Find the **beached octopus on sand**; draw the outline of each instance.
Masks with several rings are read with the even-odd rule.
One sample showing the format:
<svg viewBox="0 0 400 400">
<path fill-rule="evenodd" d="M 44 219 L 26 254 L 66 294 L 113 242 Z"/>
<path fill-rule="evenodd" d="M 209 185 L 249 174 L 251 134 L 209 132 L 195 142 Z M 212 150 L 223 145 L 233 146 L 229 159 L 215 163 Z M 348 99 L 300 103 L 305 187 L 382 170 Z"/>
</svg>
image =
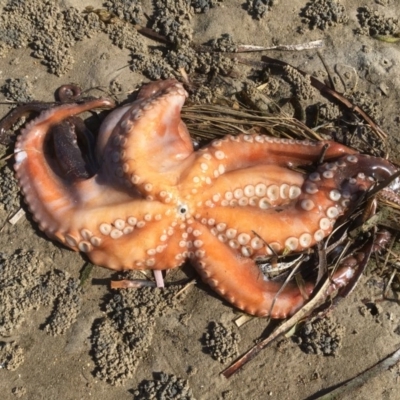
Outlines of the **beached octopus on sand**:
<svg viewBox="0 0 400 400">
<path fill-rule="evenodd" d="M 309 281 L 302 290 L 291 282 L 277 294 L 283 284 L 266 279 L 260 271 L 256 261 L 277 254 L 302 252 L 320 242 L 331 233 L 336 220 L 378 181 L 385 180 L 398 170 L 386 160 L 361 154 L 350 148 L 332 141 L 316 141 L 280 139 L 258 134 L 229 135 L 195 151 L 187 129 L 180 116 L 187 94 L 182 84 L 173 79 L 154 82 L 143 86 L 134 102 L 113 110 L 102 123 L 96 145 L 96 154 L 99 167 L 91 177 L 74 167 L 62 166 L 57 158 L 46 154 L 46 143 L 51 131 L 66 131 L 74 126 L 72 117 L 88 110 L 114 107 L 112 101 L 103 98 L 59 105 L 42 112 L 38 117 L 27 124 L 18 138 L 15 149 L 15 172 L 29 208 L 42 231 L 71 249 L 85 253 L 93 263 L 115 270 L 144 269 L 165 270 L 178 267 L 189 258 L 203 280 L 228 302 L 250 314 L 283 318 L 294 313 L 307 301 L 303 296 L 312 294 L 314 285 Z M 332 285 L 339 287 L 347 283 L 354 272 L 354 266 L 340 265 L 332 278 Z M 312 173 L 295 172 L 294 167 L 315 165 Z M 325 149 L 324 164 L 316 165 Z"/>
</svg>

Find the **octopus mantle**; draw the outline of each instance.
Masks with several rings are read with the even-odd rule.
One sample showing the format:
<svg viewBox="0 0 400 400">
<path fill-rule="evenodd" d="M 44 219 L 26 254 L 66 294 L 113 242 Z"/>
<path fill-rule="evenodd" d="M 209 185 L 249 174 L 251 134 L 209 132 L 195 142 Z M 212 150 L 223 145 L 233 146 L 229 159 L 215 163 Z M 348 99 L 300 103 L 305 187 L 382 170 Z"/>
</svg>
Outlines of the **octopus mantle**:
<svg viewBox="0 0 400 400">
<path fill-rule="evenodd" d="M 337 143 L 327 141 L 317 142 L 280 139 L 259 135 L 227 136 L 195 152 L 188 132 L 179 115 L 187 94 L 182 85 L 173 79 L 151 83 L 142 88 L 135 102 L 116 109 L 103 122 L 99 134 L 96 151 L 100 169 L 89 179 L 69 178 L 45 152 L 45 144 L 49 131 L 70 117 L 95 108 L 111 108 L 113 103 L 106 99 L 91 100 L 81 104 L 65 104 L 43 112 L 21 132 L 15 150 L 15 170 L 26 201 L 41 230 L 71 249 L 86 253 L 93 263 L 116 270 L 133 269 L 152 269 L 163 270 L 178 267 L 189 257 L 204 281 L 229 302 L 251 314 L 281 318 L 295 312 L 305 301 L 295 284 L 286 286 L 273 302 L 281 284 L 268 281 L 260 272 L 255 260 L 286 252 L 300 252 L 313 246 L 329 235 L 335 222 L 361 193 L 369 189 L 378 177 L 392 174 L 395 170 L 387 161 L 358 154 L 353 150 Z M 325 145 L 325 164 L 316 167 L 309 175 L 293 171 L 294 167 L 315 164 L 320 157 Z M 337 282 L 350 271 L 339 271 L 335 274 Z M 314 287 L 309 282 L 305 289 L 310 293 Z"/>
</svg>

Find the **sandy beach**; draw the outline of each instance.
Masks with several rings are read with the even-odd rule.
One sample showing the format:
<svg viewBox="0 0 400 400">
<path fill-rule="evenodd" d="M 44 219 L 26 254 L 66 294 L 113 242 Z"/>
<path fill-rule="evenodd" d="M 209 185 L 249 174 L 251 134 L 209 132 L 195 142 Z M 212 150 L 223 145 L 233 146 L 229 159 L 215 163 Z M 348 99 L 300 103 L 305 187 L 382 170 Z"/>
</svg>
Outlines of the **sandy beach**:
<svg viewBox="0 0 400 400">
<path fill-rule="evenodd" d="M 388 277 L 380 269 L 380 263 L 371 263 L 355 290 L 323 319 L 309 326 L 295 337 L 279 338 L 229 380 L 220 373 L 261 338 L 267 327 L 266 319 L 254 318 L 239 328 L 234 322 L 242 313 L 223 300 L 201 281 L 189 263 L 167 275 L 167 282 L 180 282 L 162 291 L 151 288 L 121 292 L 109 290 L 109 280 L 122 276 L 99 266 L 88 271 L 87 258 L 49 239 L 38 228 L 24 204 L 15 179 L 12 158 L 0 164 L 0 383 L 2 399 L 58 400 L 101 399 L 188 399 L 206 400 L 267 399 L 292 400 L 315 399 L 326 389 L 342 383 L 369 368 L 398 349 L 400 340 L 399 282 L 388 292 L 392 301 L 381 300 Z M 18 104 L 33 101 L 54 102 L 54 93 L 61 85 L 75 83 L 91 96 L 110 96 L 119 103 L 132 99 L 140 85 L 149 81 L 174 77 L 182 80 L 181 69 L 185 70 L 194 87 L 187 104 L 213 102 L 223 97 L 233 100 L 236 92 L 244 90 L 248 93 L 263 84 L 263 95 L 274 100 L 297 99 L 281 103 L 285 111 L 301 118 L 311 127 L 328 123 L 331 132 L 341 111 L 312 87 L 309 81 L 289 69 L 280 75 L 263 64 L 266 56 L 284 61 L 323 81 L 332 78 L 336 90 L 364 109 L 388 135 L 384 142 L 369 143 L 369 150 L 380 156 L 389 151 L 389 159 L 400 160 L 399 110 L 400 102 L 400 49 L 398 44 L 400 4 L 397 0 L 318 0 L 314 1 L 232 0 L 77 1 L 0 0 L 0 118 Z M 341 398 L 354 400 L 371 399 L 395 400 L 400 398 L 398 387 L 400 368 L 396 365 Z M 306 44 L 317 40 L 322 40 L 322 47 L 308 50 L 272 50 L 267 52 L 235 53 L 240 45 L 269 46 Z M 0 146 L 0 159 L 13 152 L 16 128 L 7 133 L 12 143 Z M 332 139 L 349 141 L 349 132 L 339 127 Z M 27 212 L 16 224 L 8 221 L 22 206 Z M 139 29 L 139 25 L 159 34 L 167 43 Z M 352 132 L 363 137 L 363 129 Z"/>
</svg>

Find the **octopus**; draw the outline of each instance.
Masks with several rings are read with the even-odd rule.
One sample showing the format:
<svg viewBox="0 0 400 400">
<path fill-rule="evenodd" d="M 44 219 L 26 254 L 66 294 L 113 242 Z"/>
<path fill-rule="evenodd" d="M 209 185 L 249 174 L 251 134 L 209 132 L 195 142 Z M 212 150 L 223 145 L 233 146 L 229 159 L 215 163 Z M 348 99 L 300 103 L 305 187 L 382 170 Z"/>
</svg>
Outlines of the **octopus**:
<svg viewBox="0 0 400 400">
<path fill-rule="evenodd" d="M 388 160 L 361 154 L 337 142 L 283 139 L 254 133 L 224 136 L 195 151 L 187 128 L 181 118 L 181 110 L 188 95 L 182 84 L 173 79 L 151 82 L 142 87 L 135 101 L 112 110 L 101 124 L 95 150 L 98 167 L 93 173 L 78 172 L 86 167 L 61 166 L 56 157 L 48 151 L 49 136 L 56 131 L 66 132 L 75 125 L 73 118 L 88 110 L 114 108 L 113 102 L 105 98 L 62 104 L 43 111 L 22 130 L 15 145 L 15 169 L 19 184 L 34 220 L 46 235 L 73 250 L 85 253 L 93 263 L 114 270 L 167 270 L 179 267 L 188 259 L 206 283 L 229 303 L 250 314 L 263 317 L 284 318 L 296 312 L 313 292 L 314 284 L 308 281 L 302 290 L 292 282 L 283 287 L 281 283 L 267 279 L 260 271 L 258 261 L 283 254 L 304 252 L 325 239 L 332 231 L 336 221 L 348 211 L 370 188 L 398 171 Z M 354 273 L 355 266 L 341 265 L 332 277 L 332 284 L 340 287 L 346 284 Z M 310 172 L 303 172 L 297 168 L 308 167 Z"/>
</svg>

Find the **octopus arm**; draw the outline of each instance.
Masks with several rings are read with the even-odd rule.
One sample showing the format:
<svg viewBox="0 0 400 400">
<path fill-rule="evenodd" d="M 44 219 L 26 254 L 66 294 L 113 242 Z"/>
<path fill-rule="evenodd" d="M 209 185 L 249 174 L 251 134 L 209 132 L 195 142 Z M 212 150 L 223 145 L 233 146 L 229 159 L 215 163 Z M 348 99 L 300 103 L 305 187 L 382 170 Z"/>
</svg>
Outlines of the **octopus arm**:
<svg viewBox="0 0 400 400">
<path fill-rule="evenodd" d="M 39 223 L 40 228 L 50 235 L 57 231 L 58 222 L 54 215 L 63 210 L 70 210 L 77 202 L 76 194 L 72 183 L 57 175 L 50 166 L 45 155 L 45 142 L 47 138 L 47 134 L 52 127 L 69 117 L 95 108 L 109 108 L 113 106 L 112 102 L 106 99 L 96 99 L 79 105 L 75 104 L 63 105 L 43 112 L 23 129 L 17 141 L 15 149 L 15 171 L 27 203 L 35 218 Z"/>
<path fill-rule="evenodd" d="M 268 201 L 268 205 L 275 206 L 287 203 L 291 201 L 291 197 L 296 196 L 304 183 L 305 175 L 280 166 L 272 165 L 260 165 L 236 170 L 225 173 L 214 179 L 211 187 L 206 187 L 202 192 L 201 198 L 204 202 L 211 202 L 214 206 L 222 203 L 227 204 L 244 204 L 248 203 L 259 206 L 261 199 Z"/>
<path fill-rule="evenodd" d="M 96 157 L 102 165 L 104 161 L 105 150 L 111 136 L 114 130 L 127 111 L 131 108 L 131 103 L 122 107 L 113 110 L 102 122 L 97 138 L 96 145 Z"/>
<path fill-rule="evenodd" d="M 279 180 L 279 173 L 282 179 L 294 179 L 295 173 L 288 168 L 316 163 L 324 152 L 324 159 L 328 160 L 348 154 L 353 154 L 355 151 L 343 145 L 329 141 L 314 142 L 308 141 L 291 141 L 258 135 L 240 135 L 238 136 L 230 136 L 226 139 L 216 140 L 196 153 L 196 157 L 190 168 L 186 168 L 186 172 L 181 175 L 180 184 L 192 187 L 206 187 L 217 178 L 233 172 L 251 172 L 250 168 L 254 168 L 259 175 L 263 168 L 270 165 L 270 169 L 265 168 L 266 174 L 271 172 L 271 179 Z M 250 180 L 254 182 L 255 178 Z"/>
<path fill-rule="evenodd" d="M 224 140 L 218 140 L 213 142 L 203 150 L 203 154 L 210 154 L 212 161 L 218 165 L 224 165 L 226 171 L 238 169 L 261 164 L 271 164 L 286 167 L 291 166 L 308 165 L 317 162 L 324 152 L 324 159 L 328 160 L 348 154 L 354 154 L 356 151 L 338 143 L 330 141 L 321 141 L 317 142 L 304 140 L 300 141 L 281 139 L 258 135 L 240 135 L 238 136 L 231 136 Z"/>
<path fill-rule="evenodd" d="M 174 80 L 165 81 L 158 81 L 144 87 L 139 93 L 138 99 L 133 103 L 129 109 L 122 117 L 117 112 L 117 119 L 110 116 L 106 125 L 106 130 L 113 126 L 115 120 L 119 120 L 112 130 L 106 149 L 111 151 L 112 156 L 117 158 L 119 163 L 123 168 L 126 180 L 134 180 L 135 185 L 144 193 L 156 196 L 157 193 L 147 189 L 149 182 L 155 189 L 159 181 L 167 185 L 175 186 L 178 178 L 186 168 L 190 167 L 193 156 L 193 148 L 189 132 L 181 119 L 180 112 L 187 95 L 181 84 Z M 144 95 L 151 93 L 148 98 Z"/>
<path fill-rule="evenodd" d="M 164 215 L 160 218 L 160 214 L 141 213 L 141 218 L 135 211 L 135 206 L 131 205 L 131 216 L 126 219 L 119 212 L 120 218 L 111 222 L 113 218 L 107 218 L 108 209 L 103 215 L 102 210 L 98 210 L 98 215 L 103 221 L 99 227 L 88 232 L 80 230 L 76 234 L 82 233 L 90 235 L 88 242 L 87 255 L 94 263 L 114 270 L 147 269 L 156 269 L 161 270 L 174 268 L 182 264 L 187 255 L 186 250 L 186 242 L 182 242 L 182 232 L 174 225 L 174 218 Z"/>
<path fill-rule="evenodd" d="M 293 313 L 303 305 L 305 301 L 299 289 L 294 284 L 289 284 L 278 293 L 282 286 L 282 283 L 267 281 L 257 266 L 254 260 L 237 254 L 233 249 L 221 242 L 208 230 L 202 229 L 202 242 L 209 244 L 203 255 L 195 260 L 194 265 L 202 279 L 224 298 L 237 307 L 250 314 L 264 317 L 269 315 L 273 318 L 284 318 Z M 308 294 L 312 292 L 312 284 L 307 284 L 305 289 Z"/>
<path fill-rule="evenodd" d="M 315 287 L 313 283 L 307 281 L 301 291 L 295 283 L 291 282 L 285 284 L 267 280 L 253 259 L 242 256 L 216 239 L 214 235 L 208 230 L 203 229 L 201 237 L 203 241 L 209 244 L 207 250 L 197 255 L 194 260 L 194 265 L 203 281 L 212 287 L 218 294 L 229 302 L 247 313 L 261 317 L 271 316 L 271 318 L 282 319 L 294 314 L 307 302 Z M 330 295 L 338 289 L 348 284 L 353 277 L 360 260 L 351 257 L 344 260 L 330 277 L 331 282 L 326 291 L 325 296 Z"/>
<path fill-rule="evenodd" d="M 331 232 L 333 224 L 332 220 L 328 218 L 325 213 L 316 209 L 314 213 L 300 209 L 295 205 L 289 205 L 278 211 L 271 209 L 263 211 L 248 207 L 239 208 L 219 207 L 207 210 L 207 217 L 214 220 L 218 232 L 216 236 L 227 245 L 233 249 L 237 249 L 238 255 L 250 257 L 272 255 L 271 247 L 278 254 L 288 251 L 300 251 L 308 248 L 321 240 Z"/>
</svg>

